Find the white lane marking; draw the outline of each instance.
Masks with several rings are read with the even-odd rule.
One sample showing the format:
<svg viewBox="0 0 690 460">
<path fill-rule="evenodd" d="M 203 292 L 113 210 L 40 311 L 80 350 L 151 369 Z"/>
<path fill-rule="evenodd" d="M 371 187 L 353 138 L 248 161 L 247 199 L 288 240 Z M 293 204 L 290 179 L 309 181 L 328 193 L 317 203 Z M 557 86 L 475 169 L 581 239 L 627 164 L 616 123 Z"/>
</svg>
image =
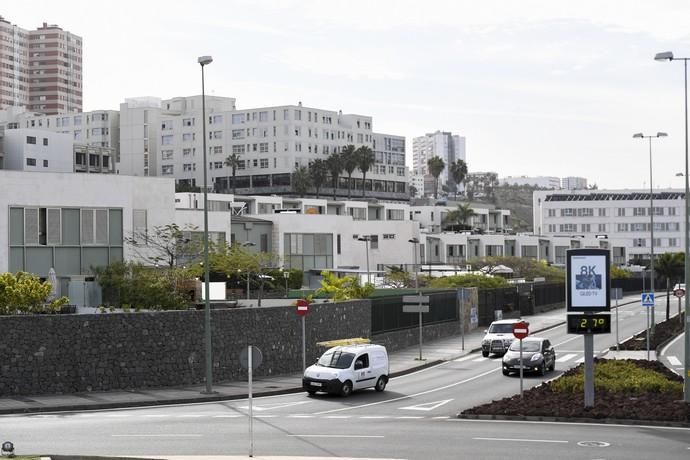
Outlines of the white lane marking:
<svg viewBox="0 0 690 460">
<path fill-rule="evenodd" d="M 347 415 L 330 415 L 332 416 L 327 416 L 324 418 L 329 419 L 348 419 L 352 417 L 353 416 Z"/>
<path fill-rule="evenodd" d="M 437 420 L 440 419 L 450 419 L 450 416 L 435 416 L 431 418 Z"/>
<path fill-rule="evenodd" d="M 162 418 L 172 416 L 172 414 L 142 414 L 143 417 L 148 418 Z"/>
<path fill-rule="evenodd" d="M 558 344 L 553 345 L 555 348 L 560 347 L 560 346 L 569 342 L 580 338 L 580 336 L 579 335 L 575 335 L 575 336 L 558 343 Z"/>
<path fill-rule="evenodd" d="M 500 370 L 501 368 L 497 367 L 493 369 L 463 380 L 440 387 L 410 395 L 407 395 L 382 401 L 356 406 L 342 408 L 319 412 L 312 414 L 315 415 L 321 415 L 355 409 L 359 409 L 372 406 L 394 402 L 406 399 L 409 399 L 454 387 L 466 383 L 473 381 Z"/>
<path fill-rule="evenodd" d="M 108 417 L 115 418 L 123 418 L 132 416 L 134 414 L 107 414 L 104 416 Z"/>
<path fill-rule="evenodd" d="M 576 356 L 578 355 L 572 353 L 571 354 L 567 354 L 562 356 L 562 357 L 556 359 L 556 362 L 565 362 L 571 359 Z"/>
<path fill-rule="evenodd" d="M 485 361 L 489 359 L 488 357 L 483 357 L 484 356 L 471 360 L 474 362 L 480 362 Z"/>
<path fill-rule="evenodd" d="M 585 361 L 585 357 L 582 357 L 578 359 L 574 362 L 579 363 L 583 363 Z"/>
<path fill-rule="evenodd" d="M 661 355 L 665 355 L 669 347 L 673 346 L 674 343 L 685 336 L 683 332 L 682 334 L 680 334 L 674 339 L 670 342 L 662 349 L 661 354 Z"/>
<path fill-rule="evenodd" d="M 244 417 L 244 415 L 238 414 L 231 414 L 229 415 L 214 415 L 213 418 L 235 418 Z"/>
<path fill-rule="evenodd" d="M 294 437 L 315 438 L 384 438 L 384 435 L 326 435 L 304 434 L 292 434 L 286 436 L 290 437 Z"/>
<path fill-rule="evenodd" d="M 312 415 L 298 414 L 294 414 L 292 415 L 288 415 L 289 418 L 313 418 L 316 416 Z"/>
<path fill-rule="evenodd" d="M 183 418 L 200 418 L 206 416 L 203 414 L 181 414 L 176 416 L 176 417 Z"/>
<path fill-rule="evenodd" d="M 263 414 L 259 415 L 255 415 L 252 417 L 257 418 L 274 418 L 278 416 L 274 414 L 270 415 L 266 414 Z"/>
<path fill-rule="evenodd" d="M 474 354 L 470 354 L 457 359 L 453 360 L 453 362 L 461 362 L 466 361 L 472 359 L 473 359 L 477 356 Z"/>
<path fill-rule="evenodd" d="M 574 426 L 591 427 L 596 426 L 609 428 L 614 427 L 622 428 L 629 431 L 630 425 L 581 422 L 558 422 L 536 421 L 514 420 L 488 420 L 466 419 L 460 419 L 455 417 L 453 418 L 449 418 L 448 422 L 465 423 L 486 423 L 509 424 L 547 425 L 561 425 Z M 690 433 L 690 428 L 682 427 L 656 426 L 648 425 L 636 425 L 636 427 L 644 428 L 652 430 L 675 431 L 686 431 Z"/>
<path fill-rule="evenodd" d="M 682 364 L 680 360 L 675 356 L 668 356 L 667 358 L 669 362 L 672 366 L 681 366 Z"/>
<path fill-rule="evenodd" d="M 111 437 L 202 437 L 202 434 L 112 434 Z"/>
<path fill-rule="evenodd" d="M 452 399 L 446 399 L 448 400 L 443 400 L 426 403 L 410 406 L 399 408 L 401 410 L 408 410 L 427 411 L 431 411 L 454 400 Z"/>
<path fill-rule="evenodd" d="M 295 402 L 268 404 L 266 404 L 257 406 L 253 406 L 253 410 L 262 411 L 282 408 L 311 403 L 311 401 L 295 401 Z M 240 406 L 239 409 L 243 409 L 248 410 L 248 406 Z"/>
<path fill-rule="evenodd" d="M 562 440 L 553 440 L 533 439 L 529 439 L 507 438 L 501 438 L 475 437 L 474 440 L 500 441 L 517 442 L 529 442 L 552 443 L 568 443 L 568 441 Z"/>
<path fill-rule="evenodd" d="M 383 415 L 379 416 L 361 416 L 358 418 L 363 419 L 386 419 L 391 418 L 391 416 Z"/>
<path fill-rule="evenodd" d="M 426 417 L 422 416 L 396 416 L 395 419 L 423 419 Z"/>
</svg>

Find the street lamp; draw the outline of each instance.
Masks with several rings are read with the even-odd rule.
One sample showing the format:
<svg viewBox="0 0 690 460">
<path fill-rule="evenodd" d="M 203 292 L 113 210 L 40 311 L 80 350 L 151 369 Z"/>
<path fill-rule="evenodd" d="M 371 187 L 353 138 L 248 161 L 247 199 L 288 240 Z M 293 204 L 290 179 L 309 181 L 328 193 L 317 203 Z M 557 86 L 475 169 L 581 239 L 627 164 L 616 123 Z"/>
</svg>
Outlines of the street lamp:
<svg viewBox="0 0 690 460">
<path fill-rule="evenodd" d="M 246 275 L 247 279 L 246 286 L 246 300 L 250 300 L 250 272 L 248 269 Z M 241 244 L 242 247 L 249 247 L 256 246 L 256 243 L 250 241 L 246 241 L 242 243 Z"/>
<path fill-rule="evenodd" d="M 667 61 L 680 60 L 684 62 L 684 83 L 685 131 L 685 205 L 684 223 L 685 255 L 684 271 L 685 285 L 690 287 L 690 231 L 689 218 L 690 202 L 689 198 L 690 194 L 688 147 L 688 95 L 687 72 L 687 65 L 689 58 L 682 58 L 674 57 L 673 52 L 662 52 L 656 54 L 655 60 L 660 61 Z M 684 398 L 685 402 L 690 402 L 690 296 L 686 295 L 685 298 L 684 357 Z"/>
<path fill-rule="evenodd" d="M 211 329 L 210 296 L 210 289 L 209 280 L 210 276 L 209 261 L 208 209 L 207 186 L 207 169 L 206 146 L 206 126 L 204 66 L 210 64 L 213 60 L 211 56 L 201 56 L 197 59 L 201 67 L 202 99 L 202 127 L 203 149 L 203 192 L 204 210 L 203 214 L 204 220 L 204 279 L 205 305 L 204 309 L 205 313 L 205 352 L 206 356 L 205 365 L 206 385 L 204 393 L 208 394 L 213 393 L 212 388 L 212 352 Z"/>
<path fill-rule="evenodd" d="M 418 246 L 420 242 L 418 238 L 415 237 L 410 239 L 407 241 L 413 244 L 414 255 L 413 260 L 414 260 L 415 284 L 415 288 L 417 291 L 419 287 L 418 284 L 418 273 L 417 264 L 418 250 Z"/>
<path fill-rule="evenodd" d="M 283 275 L 285 282 L 285 297 L 288 298 L 288 282 L 290 275 L 289 271 L 287 271 L 283 270 Z"/>
<path fill-rule="evenodd" d="M 366 250 L 366 259 L 367 279 L 367 283 L 371 283 L 370 277 L 369 260 L 369 243 L 371 240 L 371 236 L 369 235 L 363 235 L 365 236 L 358 237 L 358 241 L 363 241 L 365 242 Z"/>
<path fill-rule="evenodd" d="M 650 254 L 651 252 L 650 261 L 650 291 L 653 295 L 654 291 L 655 278 L 654 263 L 654 213 L 653 188 L 652 159 L 652 138 L 667 137 L 667 133 L 661 132 L 657 132 L 657 134 L 646 136 L 642 133 L 637 133 L 633 135 L 633 138 L 649 138 L 649 164 L 650 186 L 650 235 L 651 239 Z M 651 319 L 651 330 L 655 331 L 655 309 L 653 306 L 650 313 Z"/>
</svg>

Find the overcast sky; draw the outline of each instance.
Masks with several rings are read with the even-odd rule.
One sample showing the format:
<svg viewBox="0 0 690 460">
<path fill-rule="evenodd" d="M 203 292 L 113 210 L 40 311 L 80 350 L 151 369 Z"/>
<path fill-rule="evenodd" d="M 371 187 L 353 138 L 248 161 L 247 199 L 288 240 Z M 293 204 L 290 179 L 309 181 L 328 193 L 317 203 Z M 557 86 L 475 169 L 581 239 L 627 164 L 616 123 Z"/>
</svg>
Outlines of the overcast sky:
<svg viewBox="0 0 690 460">
<path fill-rule="evenodd" d="M 660 63 L 653 60 L 655 52 L 671 50 L 679 57 L 690 57 L 690 1 L 686 0 L 584 0 L 456 1 L 360 0 L 233 0 L 53 1 L 3 1 L 0 16 L 25 29 L 33 29 L 47 21 L 84 38 L 84 110 L 117 109 L 126 97 L 153 96 L 164 98 L 200 94 L 200 72 L 196 57 L 209 54 L 215 59 L 206 72 L 206 93 L 237 98 L 238 109 L 302 103 L 306 106 L 373 116 L 375 132 L 406 135 L 409 165 L 413 137 L 442 129 L 467 137 L 467 160 L 470 171 L 495 171 L 501 176 L 515 175 L 582 176 L 602 188 L 649 188 L 649 141 L 631 138 L 634 133 L 667 132 L 670 137 L 653 141 L 653 183 L 655 187 L 683 187 L 684 181 L 674 175 L 684 170 L 684 132 L 683 65 L 680 61 Z"/>
</svg>

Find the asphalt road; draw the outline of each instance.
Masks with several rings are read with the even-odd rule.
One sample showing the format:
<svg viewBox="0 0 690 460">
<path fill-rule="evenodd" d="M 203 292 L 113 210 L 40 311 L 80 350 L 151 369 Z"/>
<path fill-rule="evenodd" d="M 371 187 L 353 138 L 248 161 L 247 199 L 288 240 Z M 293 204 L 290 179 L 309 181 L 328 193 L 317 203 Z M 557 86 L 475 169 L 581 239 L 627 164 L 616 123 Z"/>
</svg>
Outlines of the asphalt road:
<svg viewBox="0 0 690 460">
<path fill-rule="evenodd" d="M 653 458 L 660 460 L 690 458 L 690 429 L 604 425 L 459 420 L 454 417 L 460 410 L 519 392 L 519 378 L 502 376 L 499 358 L 483 358 L 479 352 L 440 365 L 393 379 L 386 392 L 362 391 L 348 398 L 323 395 L 294 394 L 253 399 L 254 455 L 335 456 L 412 459 L 507 458 L 522 457 L 576 459 L 626 459 Z M 18 454 L 60 454 L 153 456 L 176 455 L 239 455 L 248 453 L 250 440 L 247 399 L 217 403 L 78 413 L 0 416 L 0 439 L 13 441 Z M 557 351 L 557 369 L 544 378 L 553 378 L 582 359 L 583 337 L 567 334 L 563 325 L 538 334 L 551 340 Z M 620 308 L 619 316 L 621 341 L 645 327 L 645 312 L 638 303 Z M 615 343 L 615 333 L 595 337 L 595 352 L 599 354 Z M 542 383 L 543 377 L 527 376 L 524 383 L 526 388 Z M 662 319 L 660 304 L 656 317 Z"/>
</svg>

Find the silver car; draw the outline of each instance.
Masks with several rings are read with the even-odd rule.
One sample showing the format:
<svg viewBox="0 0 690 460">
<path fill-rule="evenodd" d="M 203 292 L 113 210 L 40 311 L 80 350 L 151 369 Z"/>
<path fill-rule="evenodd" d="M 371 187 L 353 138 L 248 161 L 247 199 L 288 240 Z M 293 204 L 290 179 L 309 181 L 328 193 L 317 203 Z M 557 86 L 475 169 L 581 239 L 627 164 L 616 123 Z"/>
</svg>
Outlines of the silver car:
<svg viewBox="0 0 690 460">
<path fill-rule="evenodd" d="M 555 369 L 556 355 L 555 350 L 548 339 L 537 337 L 528 337 L 522 340 L 522 362 L 520 362 L 520 341 L 516 340 L 512 342 L 502 361 L 502 370 L 504 375 L 508 375 L 512 372 L 519 372 L 521 368 L 526 372 L 534 372 L 543 376 L 548 371 L 552 371 Z"/>
</svg>

